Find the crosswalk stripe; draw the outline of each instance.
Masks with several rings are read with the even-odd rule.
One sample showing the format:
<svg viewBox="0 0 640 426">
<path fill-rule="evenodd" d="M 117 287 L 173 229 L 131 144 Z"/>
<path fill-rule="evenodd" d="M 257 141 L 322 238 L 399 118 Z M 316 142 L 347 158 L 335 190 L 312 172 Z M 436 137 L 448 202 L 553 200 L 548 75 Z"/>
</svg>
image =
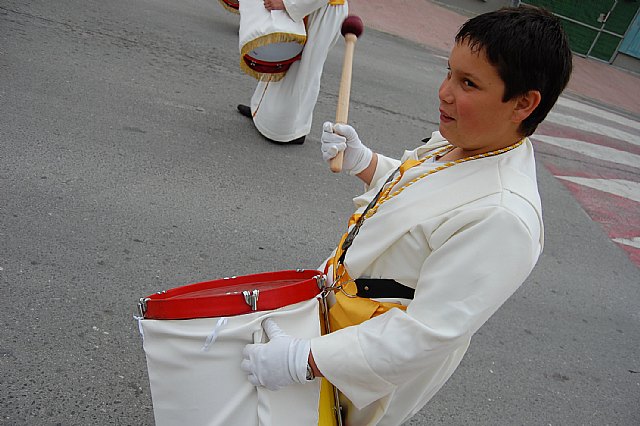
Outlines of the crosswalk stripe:
<svg viewBox="0 0 640 426">
<path fill-rule="evenodd" d="M 569 108 L 578 111 L 593 115 L 599 118 L 601 118 L 632 128 L 640 130 L 640 122 L 632 120 L 614 113 L 566 98 L 560 97 L 557 102 L 557 105 Z"/>
<path fill-rule="evenodd" d="M 613 239 L 614 242 L 633 247 L 638 248 L 640 248 L 640 237 L 635 237 L 631 239 L 623 238 L 617 238 Z"/>
<path fill-rule="evenodd" d="M 576 117 L 560 113 L 550 112 L 545 120 L 553 123 L 562 125 L 589 132 L 598 134 L 617 139 L 636 145 L 640 146 L 640 136 L 629 133 L 615 128 Z"/>
<path fill-rule="evenodd" d="M 585 186 L 601 191 L 626 198 L 640 203 L 640 183 L 621 179 L 595 179 L 570 176 L 556 176 L 560 179 L 569 181 L 580 185 Z"/>
<path fill-rule="evenodd" d="M 532 138 L 538 141 L 567 149 L 593 158 L 625 165 L 640 169 L 640 155 L 638 155 L 616 149 L 567 138 L 562 138 L 535 134 Z"/>
</svg>

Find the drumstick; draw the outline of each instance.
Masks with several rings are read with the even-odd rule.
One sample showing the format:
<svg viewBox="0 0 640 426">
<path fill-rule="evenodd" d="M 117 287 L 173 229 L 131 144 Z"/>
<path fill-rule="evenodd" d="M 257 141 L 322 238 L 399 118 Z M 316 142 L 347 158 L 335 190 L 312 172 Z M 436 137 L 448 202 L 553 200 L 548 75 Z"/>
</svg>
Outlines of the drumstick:
<svg viewBox="0 0 640 426">
<path fill-rule="evenodd" d="M 338 100 L 335 123 L 347 124 L 351 83 L 353 57 L 356 40 L 363 33 L 364 27 L 362 20 L 358 16 L 350 15 L 344 20 L 340 31 L 345 38 L 345 49 L 342 72 L 338 96 Z M 330 170 L 335 173 L 342 171 L 343 151 L 340 151 L 334 158 L 330 160 Z"/>
</svg>

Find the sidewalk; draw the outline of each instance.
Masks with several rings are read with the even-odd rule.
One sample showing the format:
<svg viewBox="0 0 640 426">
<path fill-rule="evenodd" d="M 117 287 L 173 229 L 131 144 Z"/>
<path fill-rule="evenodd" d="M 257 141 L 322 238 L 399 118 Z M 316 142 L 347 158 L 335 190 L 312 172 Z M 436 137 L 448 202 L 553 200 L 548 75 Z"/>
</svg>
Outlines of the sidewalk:
<svg viewBox="0 0 640 426">
<path fill-rule="evenodd" d="M 361 17 L 366 27 L 396 35 L 440 51 L 447 56 L 453 45 L 453 40 L 458 28 L 469 18 L 426 0 L 349 0 L 350 13 Z M 572 77 L 565 92 L 566 93 L 626 114 L 640 121 L 640 76 L 619 69 L 604 63 L 574 55 L 574 67 Z"/>
</svg>

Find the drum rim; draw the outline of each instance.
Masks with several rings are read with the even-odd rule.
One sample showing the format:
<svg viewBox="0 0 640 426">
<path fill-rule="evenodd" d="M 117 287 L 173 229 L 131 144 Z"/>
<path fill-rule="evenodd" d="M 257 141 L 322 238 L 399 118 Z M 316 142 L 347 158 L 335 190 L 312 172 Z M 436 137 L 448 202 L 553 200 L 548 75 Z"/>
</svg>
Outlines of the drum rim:
<svg viewBox="0 0 640 426">
<path fill-rule="evenodd" d="M 298 269 L 260 273 L 241 276 L 228 277 L 181 286 L 153 294 L 141 299 L 139 305 L 140 316 L 144 319 L 158 319 L 162 320 L 202 318 L 232 316 L 275 309 L 316 297 L 320 293 L 325 280 L 325 275 L 320 271 L 308 269 Z M 202 294 L 202 290 L 230 287 L 241 286 L 241 288 L 222 294 L 202 295 L 191 297 L 185 296 L 190 293 L 195 294 Z M 255 284 L 274 283 L 286 281 L 286 285 L 275 288 L 271 286 L 262 286 Z M 255 301 L 251 299 L 255 290 L 259 290 Z"/>
<path fill-rule="evenodd" d="M 247 54 L 243 55 L 243 59 L 247 66 L 253 70 L 260 73 L 279 73 L 287 71 L 293 63 L 301 59 L 302 53 L 301 51 L 299 54 L 292 58 L 286 60 L 274 62 L 257 59 Z"/>
<path fill-rule="evenodd" d="M 293 62 L 301 59 L 303 51 L 294 57 L 282 61 L 272 62 L 262 61 L 251 57 L 249 53 L 258 48 L 274 43 L 279 43 L 283 42 L 290 43 L 297 43 L 304 46 L 307 40 L 306 34 L 301 34 L 278 32 L 267 34 L 248 41 L 241 46 L 240 53 L 240 68 L 247 74 L 259 80 L 268 75 L 270 81 L 278 81 L 283 78 L 286 72 Z M 247 62 L 247 56 L 251 59 Z"/>
<path fill-rule="evenodd" d="M 230 12 L 234 13 L 235 14 L 239 14 L 239 2 L 236 0 L 235 2 L 230 0 L 219 0 L 219 1 L 224 8 Z"/>
</svg>

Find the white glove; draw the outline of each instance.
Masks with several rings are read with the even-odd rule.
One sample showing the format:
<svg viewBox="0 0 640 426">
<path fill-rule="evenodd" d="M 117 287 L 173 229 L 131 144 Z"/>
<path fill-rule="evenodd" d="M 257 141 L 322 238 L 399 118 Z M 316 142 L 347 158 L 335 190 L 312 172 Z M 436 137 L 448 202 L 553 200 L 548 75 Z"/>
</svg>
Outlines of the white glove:
<svg viewBox="0 0 640 426">
<path fill-rule="evenodd" d="M 247 373 L 249 381 L 255 386 L 262 386 L 273 391 L 294 383 L 306 383 L 307 367 L 310 350 L 310 341 L 306 339 L 299 339 L 293 338 L 280 329 L 274 320 L 268 318 L 262 322 L 263 327 L 270 341 L 264 344 L 247 344 L 243 351 L 243 360 L 240 368 Z"/>
<path fill-rule="evenodd" d="M 323 132 L 321 138 L 321 149 L 324 161 L 329 161 L 336 156 L 339 152 L 344 151 L 343 164 L 343 170 L 351 175 L 357 175 L 369 166 L 373 155 L 373 152 L 361 142 L 354 128 L 345 124 L 333 124 L 330 122 L 323 123 Z"/>
</svg>

